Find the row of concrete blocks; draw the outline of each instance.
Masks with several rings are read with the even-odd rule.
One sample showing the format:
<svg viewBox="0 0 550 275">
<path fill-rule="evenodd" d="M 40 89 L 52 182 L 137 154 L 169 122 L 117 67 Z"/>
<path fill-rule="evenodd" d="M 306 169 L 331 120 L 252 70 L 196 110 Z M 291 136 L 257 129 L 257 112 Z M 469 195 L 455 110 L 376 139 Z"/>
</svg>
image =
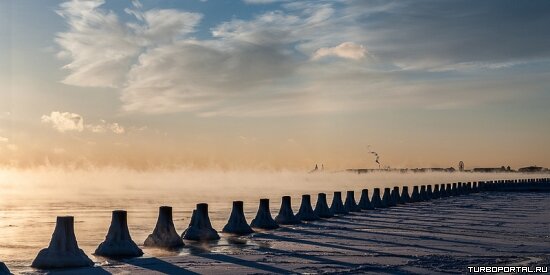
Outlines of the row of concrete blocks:
<svg viewBox="0 0 550 275">
<path fill-rule="evenodd" d="M 231 216 L 221 232 L 239 235 L 246 235 L 254 232 L 253 228 L 268 230 L 277 229 L 279 225 L 298 224 L 304 221 L 311 221 L 366 210 L 391 207 L 401 204 L 419 202 L 453 196 L 457 196 L 484 191 L 507 190 L 511 188 L 519 189 L 522 185 L 526 189 L 541 188 L 549 188 L 549 179 L 478 182 L 435 184 L 433 190 L 431 185 L 414 186 L 410 196 L 408 187 L 404 186 L 400 192 L 397 186 L 392 189 L 386 187 L 381 197 L 379 188 L 374 188 L 371 200 L 368 189 L 363 189 L 358 204 L 355 199 L 353 190 L 348 192 L 344 203 L 341 192 L 334 192 L 332 203 L 328 206 L 325 193 L 319 193 L 316 205 L 312 208 L 310 195 L 303 195 L 299 212 L 295 215 L 291 206 L 291 196 L 283 196 L 279 214 L 273 220 L 269 205 L 269 199 L 261 199 L 256 217 L 248 224 L 244 214 L 242 201 L 234 201 Z M 176 249 L 184 246 L 183 239 L 197 241 L 210 241 L 220 239 L 217 231 L 212 227 L 208 213 L 208 204 L 199 202 L 193 212 L 189 226 L 181 236 L 176 232 L 172 216 L 172 208 L 168 206 L 161 206 L 155 228 L 145 241 L 143 246 L 158 247 L 169 249 Z M 41 250 L 33 262 L 32 267 L 44 269 L 93 266 L 93 262 L 78 246 L 74 231 L 74 217 L 70 216 L 57 217 L 57 222 L 49 247 Z M 93 254 L 113 258 L 126 258 L 143 256 L 143 252 L 131 238 L 127 223 L 127 212 L 123 210 L 114 210 L 112 214 L 112 220 L 105 241 L 100 244 Z M 4 268 L 9 273 L 4 265 L 0 262 L 0 275 Z"/>
<path fill-rule="evenodd" d="M 485 186 L 485 191 L 514 192 L 550 192 L 550 178 L 540 178 L 538 179 L 530 179 L 508 180 L 503 180 L 495 181 L 483 182 Z"/>
</svg>

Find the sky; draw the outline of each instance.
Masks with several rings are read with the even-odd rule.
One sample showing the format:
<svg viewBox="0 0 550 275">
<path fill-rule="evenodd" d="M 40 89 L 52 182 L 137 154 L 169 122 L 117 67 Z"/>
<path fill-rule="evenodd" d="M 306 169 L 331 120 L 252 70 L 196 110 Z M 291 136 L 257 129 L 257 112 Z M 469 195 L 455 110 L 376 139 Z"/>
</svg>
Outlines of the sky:
<svg viewBox="0 0 550 275">
<path fill-rule="evenodd" d="M 550 2 L 493 0 L 481 1 L 428 0 L 400 1 L 336 0 L 332 1 L 222 0 L 61 1 L 1 0 L 0 5 L 0 165 L 29 168 L 47 165 L 74 167 L 117 166 L 144 169 L 159 167 L 209 167 L 229 169 L 284 169 L 307 170 L 318 164 L 330 170 L 364 167 L 377 168 L 373 151 L 378 153 L 383 167 L 456 167 L 461 159 L 467 168 L 536 165 L 550 167 L 550 30 Z"/>
</svg>

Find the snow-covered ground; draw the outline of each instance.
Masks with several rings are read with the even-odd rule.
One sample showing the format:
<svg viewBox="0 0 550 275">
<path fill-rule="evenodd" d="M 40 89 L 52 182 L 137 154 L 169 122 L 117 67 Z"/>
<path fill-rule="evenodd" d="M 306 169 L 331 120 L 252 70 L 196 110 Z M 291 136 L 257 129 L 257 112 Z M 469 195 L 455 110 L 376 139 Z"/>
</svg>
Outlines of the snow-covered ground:
<svg viewBox="0 0 550 275">
<path fill-rule="evenodd" d="M 550 266 L 550 193 L 511 193 L 487 192 L 403 205 L 391 208 L 351 214 L 324 220 L 283 227 L 276 230 L 256 233 L 246 237 L 231 237 L 223 234 L 221 241 L 205 244 L 186 241 L 186 253 L 177 252 L 160 257 L 145 257 L 122 261 L 104 260 L 93 268 L 59 271 L 60 274 L 155 274 L 213 274 L 312 273 L 366 273 L 389 274 L 401 273 L 432 274 L 467 273 L 467 266 Z"/>
</svg>

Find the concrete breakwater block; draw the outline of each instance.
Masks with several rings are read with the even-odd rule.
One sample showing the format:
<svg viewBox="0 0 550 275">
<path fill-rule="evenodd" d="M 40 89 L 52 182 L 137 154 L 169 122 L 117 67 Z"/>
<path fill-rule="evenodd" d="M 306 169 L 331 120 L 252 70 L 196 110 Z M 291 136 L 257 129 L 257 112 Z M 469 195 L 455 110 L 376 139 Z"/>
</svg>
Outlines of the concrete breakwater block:
<svg viewBox="0 0 550 275">
<path fill-rule="evenodd" d="M 435 184 L 434 186 L 433 195 L 433 199 L 439 199 L 441 197 L 440 192 L 440 186 L 439 184 Z"/>
<path fill-rule="evenodd" d="M 0 262 L 0 275 L 11 275 L 11 273 L 7 266 L 2 262 Z"/>
<path fill-rule="evenodd" d="M 439 195 L 440 193 L 440 198 L 444 198 L 448 196 L 446 188 L 446 184 L 440 184 Z"/>
<path fill-rule="evenodd" d="M 409 203 L 411 202 L 411 198 L 409 194 L 409 187 L 407 186 L 403 186 L 402 189 L 401 197 L 401 201 L 404 203 Z"/>
<path fill-rule="evenodd" d="M 314 213 L 320 217 L 321 218 L 330 218 L 334 216 L 334 215 L 328 206 L 326 195 L 325 193 L 319 193 L 314 211 Z"/>
<path fill-rule="evenodd" d="M 298 224 L 302 222 L 294 215 L 291 205 L 291 197 L 289 196 L 283 196 L 282 199 L 281 206 L 278 214 L 275 218 L 275 221 L 279 224 L 289 225 L 294 224 Z"/>
<path fill-rule="evenodd" d="M 37 268 L 44 269 L 63 268 L 88 267 L 94 265 L 93 261 L 79 248 L 77 242 L 74 231 L 74 217 L 70 216 L 59 216 L 57 219 L 55 229 L 48 247 L 41 250 L 30 266 Z"/>
<path fill-rule="evenodd" d="M 359 205 L 360 208 L 364 210 L 374 210 L 375 208 L 371 202 L 369 196 L 369 194 L 368 189 L 363 189 L 362 191 L 360 200 L 358 205 Z"/>
<path fill-rule="evenodd" d="M 343 215 L 344 214 L 348 214 L 348 212 L 343 205 L 342 196 L 341 192 L 337 191 L 334 193 L 333 199 L 331 204 L 330 209 L 333 212 L 331 213 Z"/>
<path fill-rule="evenodd" d="M 374 207 L 377 208 L 385 208 L 388 207 L 383 205 L 380 193 L 380 189 L 378 188 L 374 188 L 373 191 L 373 196 L 371 201 Z"/>
<path fill-rule="evenodd" d="M 392 200 L 393 200 L 397 203 L 395 204 L 403 204 L 406 203 L 402 201 L 400 193 L 399 188 L 398 186 L 394 186 L 391 194 Z"/>
<path fill-rule="evenodd" d="M 478 186 L 478 182 L 472 182 L 472 193 L 478 193 L 479 191 Z"/>
<path fill-rule="evenodd" d="M 297 214 L 296 215 L 297 218 L 303 221 L 310 221 L 319 220 L 320 218 L 314 211 L 311 205 L 311 199 L 310 195 L 306 194 L 302 195 L 302 199 L 300 208 Z"/>
<path fill-rule="evenodd" d="M 344 205 L 344 208 L 349 212 L 360 212 L 361 210 L 361 209 L 356 202 L 354 194 L 354 191 L 347 191 L 346 198 Z"/>
<path fill-rule="evenodd" d="M 426 190 L 426 195 L 428 200 L 432 200 L 433 198 L 433 194 L 432 185 L 427 185 Z"/>
<path fill-rule="evenodd" d="M 251 225 L 252 227 L 257 228 L 268 230 L 279 228 L 279 226 L 276 222 L 272 217 L 270 210 L 269 201 L 269 199 L 263 198 L 265 199 L 260 199 L 260 202 L 258 210 L 255 218 L 252 220 Z"/>
<path fill-rule="evenodd" d="M 184 243 L 176 231 L 173 220 L 172 213 L 172 207 L 168 206 L 161 206 L 159 209 L 159 214 L 156 225 L 152 233 L 145 239 L 144 246 L 158 247 L 172 249 L 183 247 Z"/>
<path fill-rule="evenodd" d="M 421 185 L 420 188 L 420 201 L 427 201 L 428 199 L 426 190 L 426 186 L 425 185 Z"/>
<path fill-rule="evenodd" d="M 182 235 L 182 239 L 197 241 L 214 241 L 220 239 L 218 232 L 212 227 L 211 222 L 209 218 L 208 208 L 208 204 L 204 203 L 200 203 L 196 205 L 196 208 L 193 212 L 189 226 Z"/>
<path fill-rule="evenodd" d="M 418 186 L 414 186 L 413 189 L 411 196 L 411 202 L 418 202 L 422 201 L 421 197 L 420 196 L 419 188 Z"/>
<path fill-rule="evenodd" d="M 138 257 L 143 255 L 143 252 L 132 239 L 129 232 L 127 220 L 127 212 L 123 210 L 116 210 L 112 212 L 112 217 L 111 224 L 105 239 L 97 248 L 94 254 L 97 255 L 114 258 L 119 258 Z"/>
<path fill-rule="evenodd" d="M 452 195 L 453 196 L 458 196 L 459 194 L 458 188 L 458 184 L 456 183 L 452 183 L 452 190 L 451 188 L 452 192 L 451 191 Z"/>
<path fill-rule="evenodd" d="M 382 198 L 382 203 L 383 207 L 389 207 L 396 206 L 392 204 L 390 195 L 391 193 L 391 189 L 389 188 L 384 188 L 384 192 Z"/>
<path fill-rule="evenodd" d="M 229 219 L 227 223 L 223 228 L 221 232 L 234 234 L 239 235 L 245 235 L 250 234 L 254 232 L 253 230 L 247 222 L 244 214 L 243 205 L 243 201 L 234 201 L 233 203 L 232 210 Z"/>
</svg>

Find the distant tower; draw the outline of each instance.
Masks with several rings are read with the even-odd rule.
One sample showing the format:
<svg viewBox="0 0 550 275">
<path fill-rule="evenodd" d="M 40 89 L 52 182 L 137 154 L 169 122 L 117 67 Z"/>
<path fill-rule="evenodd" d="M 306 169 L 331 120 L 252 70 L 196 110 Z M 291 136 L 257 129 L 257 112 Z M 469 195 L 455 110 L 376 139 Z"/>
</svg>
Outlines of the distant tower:
<svg viewBox="0 0 550 275">
<path fill-rule="evenodd" d="M 464 171 L 464 162 L 462 161 L 460 161 L 458 165 L 459 171 L 462 172 Z"/>
</svg>

